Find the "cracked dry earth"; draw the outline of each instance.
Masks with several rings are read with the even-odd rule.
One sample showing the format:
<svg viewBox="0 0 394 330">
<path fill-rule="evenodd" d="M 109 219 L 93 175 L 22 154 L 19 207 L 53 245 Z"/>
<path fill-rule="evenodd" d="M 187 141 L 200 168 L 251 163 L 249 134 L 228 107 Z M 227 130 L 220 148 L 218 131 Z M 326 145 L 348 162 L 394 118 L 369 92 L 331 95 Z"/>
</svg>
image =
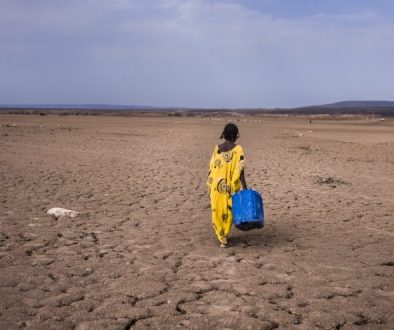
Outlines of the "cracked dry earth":
<svg viewBox="0 0 394 330">
<path fill-rule="evenodd" d="M 247 232 L 232 231 L 229 248 L 221 249 L 215 239 L 210 222 L 210 210 L 205 182 L 209 158 L 226 119 L 147 117 L 0 115 L 0 329 L 144 329 L 148 328 L 245 329 L 393 329 L 394 283 L 394 227 L 394 120 L 368 121 L 358 118 L 337 120 L 319 119 L 288 118 L 243 117 L 237 119 L 247 162 L 248 185 L 263 193 L 265 201 L 266 225 L 264 229 Z M 47 209 L 57 206 L 82 212 L 79 217 L 54 219 L 46 215 Z"/>
</svg>

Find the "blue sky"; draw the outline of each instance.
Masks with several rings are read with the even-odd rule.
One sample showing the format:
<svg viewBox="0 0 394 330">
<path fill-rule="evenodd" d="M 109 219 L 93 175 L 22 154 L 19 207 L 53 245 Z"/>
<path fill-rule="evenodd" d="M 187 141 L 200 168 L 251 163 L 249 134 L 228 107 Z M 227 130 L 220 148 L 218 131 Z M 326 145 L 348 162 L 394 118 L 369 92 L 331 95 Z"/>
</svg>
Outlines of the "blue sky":
<svg viewBox="0 0 394 330">
<path fill-rule="evenodd" d="M 394 0 L 330 0 L 244 0 L 133 0 L 0 0 L 0 104 L 63 103 L 93 103 L 166 106 L 207 107 L 290 107 L 348 100 L 394 100 Z"/>
</svg>

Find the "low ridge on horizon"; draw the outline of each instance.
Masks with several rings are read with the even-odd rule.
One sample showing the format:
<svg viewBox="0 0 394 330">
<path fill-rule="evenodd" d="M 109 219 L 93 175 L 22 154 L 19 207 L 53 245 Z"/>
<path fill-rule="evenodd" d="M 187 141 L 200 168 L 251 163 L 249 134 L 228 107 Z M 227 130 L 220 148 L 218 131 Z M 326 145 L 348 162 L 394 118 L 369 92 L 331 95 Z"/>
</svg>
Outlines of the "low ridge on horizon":
<svg viewBox="0 0 394 330">
<path fill-rule="evenodd" d="M 351 108 L 368 107 L 394 107 L 394 101 L 380 100 L 351 100 L 347 101 L 342 101 L 333 103 L 317 105 L 308 106 L 300 107 L 303 108 L 315 107 L 332 108 L 342 108 L 347 107 Z"/>
</svg>

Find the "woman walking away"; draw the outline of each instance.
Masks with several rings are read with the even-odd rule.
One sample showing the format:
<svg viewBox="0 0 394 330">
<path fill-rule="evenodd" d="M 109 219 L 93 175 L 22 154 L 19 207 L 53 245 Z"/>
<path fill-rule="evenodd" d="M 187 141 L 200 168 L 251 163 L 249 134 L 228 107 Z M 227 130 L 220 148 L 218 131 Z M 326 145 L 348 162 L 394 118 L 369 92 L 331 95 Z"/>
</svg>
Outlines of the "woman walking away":
<svg viewBox="0 0 394 330">
<path fill-rule="evenodd" d="M 245 180 L 244 167 L 245 160 L 243 150 L 241 146 L 235 144 L 238 137 L 238 129 L 235 124 L 230 123 L 225 126 L 220 138 L 225 140 L 225 142 L 215 147 L 210 163 L 207 183 L 209 190 L 212 212 L 212 220 L 214 229 L 222 248 L 227 246 L 227 237 L 230 232 L 232 224 L 232 202 L 231 195 L 240 190 L 242 182 L 243 189 L 247 189 Z"/>
</svg>

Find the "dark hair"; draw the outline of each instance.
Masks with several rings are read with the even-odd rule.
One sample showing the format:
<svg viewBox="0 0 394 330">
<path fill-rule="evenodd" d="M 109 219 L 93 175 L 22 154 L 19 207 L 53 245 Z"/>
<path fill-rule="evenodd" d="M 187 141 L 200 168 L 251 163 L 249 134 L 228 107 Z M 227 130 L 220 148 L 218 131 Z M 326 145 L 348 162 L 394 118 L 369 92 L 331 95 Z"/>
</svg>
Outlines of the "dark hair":
<svg viewBox="0 0 394 330">
<path fill-rule="evenodd" d="M 221 135 L 220 138 L 223 139 L 223 138 L 228 141 L 235 142 L 239 136 L 238 132 L 238 128 L 235 124 L 231 123 L 230 123 L 225 126 Z"/>
</svg>

